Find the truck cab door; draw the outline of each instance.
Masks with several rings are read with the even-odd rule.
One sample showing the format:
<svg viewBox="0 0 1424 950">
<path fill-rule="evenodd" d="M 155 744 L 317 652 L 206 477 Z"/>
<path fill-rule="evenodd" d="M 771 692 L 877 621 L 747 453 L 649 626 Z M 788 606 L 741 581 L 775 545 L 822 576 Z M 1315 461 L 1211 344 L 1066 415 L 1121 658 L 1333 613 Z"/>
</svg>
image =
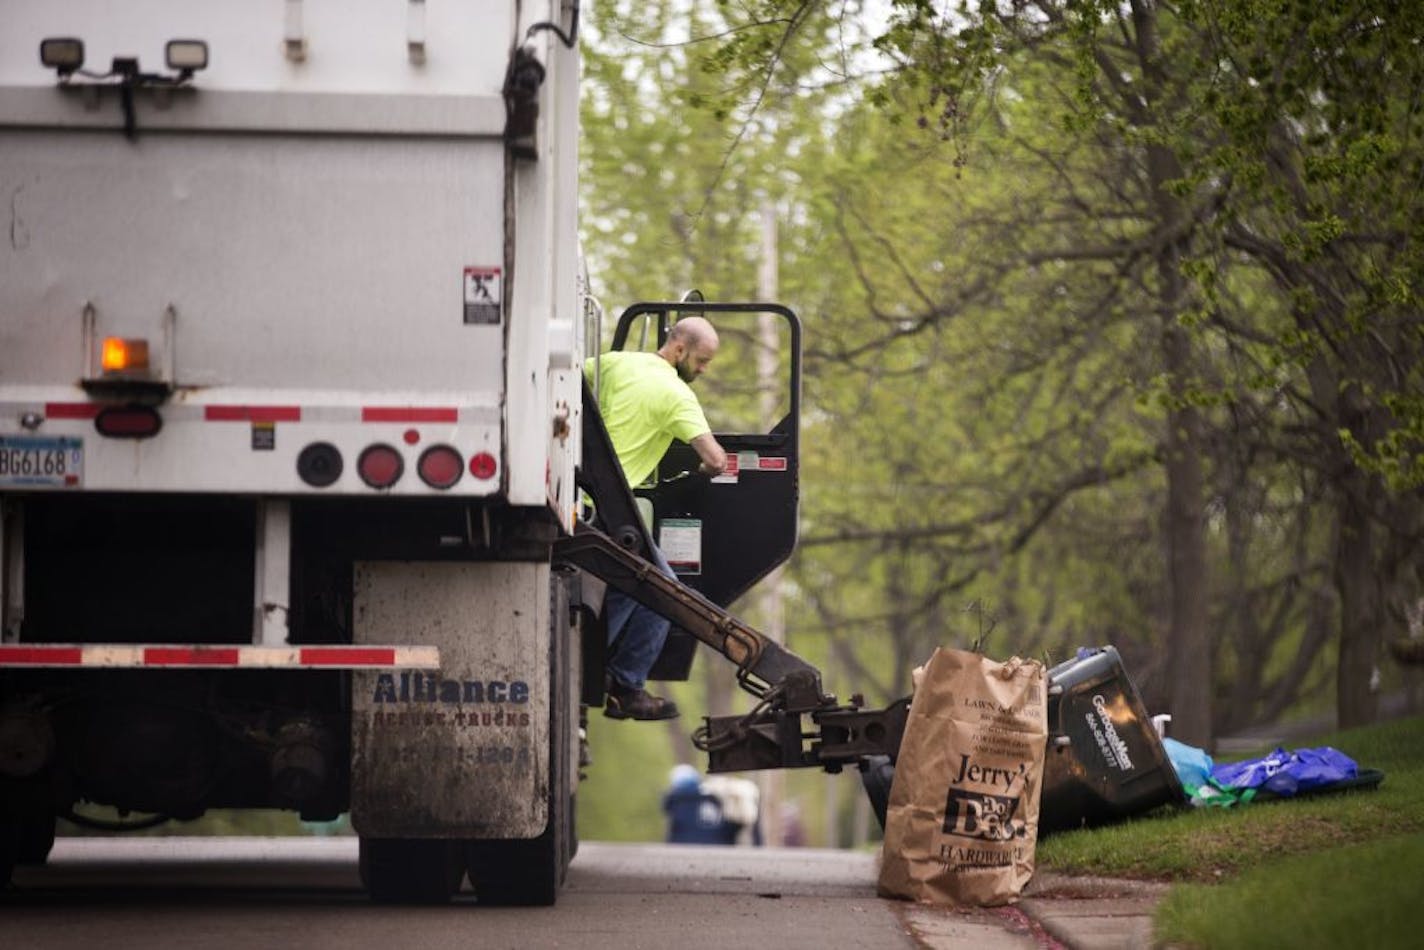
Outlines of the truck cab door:
<svg viewBox="0 0 1424 950">
<path fill-rule="evenodd" d="M 687 299 L 677 303 L 638 303 L 623 311 L 616 328 L 612 348 L 655 351 L 662 345 L 673 322 L 685 316 L 704 316 L 714 324 L 720 340 L 719 353 L 694 386 L 714 435 L 729 456 L 728 472 L 714 479 L 697 473 L 699 459 L 691 446 L 674 440 L 648 484 L 631 486 L 645 514 L 651 505 L 650 533 L 682 581 L 721 607 L 727 607 L 790 556 L 797 537 L 801 367 L 801 329 L 798 317 L 783 305 L 764 303 L 716 303 Z M 697 640 L 675 626 L 649 678 L 687 680 Z"/>
</svg>

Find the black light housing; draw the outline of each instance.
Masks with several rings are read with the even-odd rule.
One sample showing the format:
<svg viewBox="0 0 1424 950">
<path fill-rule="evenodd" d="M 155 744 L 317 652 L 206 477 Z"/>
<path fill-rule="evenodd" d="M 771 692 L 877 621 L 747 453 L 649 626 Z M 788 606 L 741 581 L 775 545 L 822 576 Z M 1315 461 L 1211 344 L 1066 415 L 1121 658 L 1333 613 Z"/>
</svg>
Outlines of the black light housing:
<svg viewBox="0 0 1424 950">
<path fill-rule="evenodd" d="M 340 477 L 344 468 L 341 454 L 337 448 L 329 443 L 320 442 L 310 444 L 303 448 L 299 454 L 296 463 L 299 476 L 303 481 L 314 487 L 323 488 L 335 483 Z"/>
<path fill-rule="evenodd" d="M 40 60 L 45 67 L 54 69 L 61 78 L 69 76 L 84 64 L 84 45 L 82 40 L 72 37 L 50 37 L 42 40 L 40 44 Z"/>
</svg>

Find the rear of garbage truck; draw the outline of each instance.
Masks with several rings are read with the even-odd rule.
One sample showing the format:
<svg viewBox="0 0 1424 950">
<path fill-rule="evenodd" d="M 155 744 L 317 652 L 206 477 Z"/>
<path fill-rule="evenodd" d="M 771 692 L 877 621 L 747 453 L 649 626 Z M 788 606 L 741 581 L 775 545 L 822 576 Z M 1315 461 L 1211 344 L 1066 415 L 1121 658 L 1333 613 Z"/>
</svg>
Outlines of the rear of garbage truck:
<svg viewBox="0 0 1424 950">
<path fill-rule="evenodd" d="M 328 0 L 222 4 L 4 1 L 0 44 L 0 450 L 0 872 L 47 855 L 59 816 L 96 824 L 195 818 L 211 808 L 285 808 L 320 821 L 348 812 L 361 841 L 363 879 L 378 900 L 440 900 L 469 875 L 482 902 L 552 902 L 574 846 L 578 656 L 567 572 L 552 567 L 551 544 L 573 524 L 583 350 L 597 341 L 582 319 L 576 242 L 577 12 L 559 1 L 351 4 Z"/>
</svg>

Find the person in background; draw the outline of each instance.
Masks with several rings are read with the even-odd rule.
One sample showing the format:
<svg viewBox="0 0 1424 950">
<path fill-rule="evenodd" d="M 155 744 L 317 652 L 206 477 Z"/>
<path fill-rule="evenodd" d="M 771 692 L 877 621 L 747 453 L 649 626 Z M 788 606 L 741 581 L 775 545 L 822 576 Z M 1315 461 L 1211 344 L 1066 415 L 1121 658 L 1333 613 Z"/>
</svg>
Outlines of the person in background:
<svg viewBox="0 0 1424 950">
<path fill-rule="evenodd" d="M 662 809 L 667 818 L 666 842 L 679 844 L 728 845 L 735 841 L 736 828 L 726 821 L 721 802 L 717 796 L 703 790 L 700 773 L 691 765 L 679 764 L 670 771 L 669 786 L 662 800 Z"/>
<path fill-rule="evenodd" d="M 704 372 L 719 348 L 718 335 L 710 322 L 701 317 L 687 317 L 674 324 L 657 352 L 612 351 L 585 362 L 584 374 L 597 393 L 599 410 L 628 486 L 636 487 L 652 474 L 674 438 L 689 444 L 697 452 L 701 474 L 721 475 L 728 465 L 725 451 L 713 435 L 690 384 Z M 679 714 L 675 703 L 645 691 L 646 678 L 666 641 L 671 622 L 611 587 L 605 597 L 605 616 L 608 628 L 607 695 L 604 714 L 613 719 L 658 720 L 675 718 Z M 656 544 L 648 557 L 666 576 L 676 576 Z"/>
<path fill-rule="evenodd" d="M 760 818 L 760 790 L 756 783 L 747 779 L 729 775 L 711 775 L 702 781 L 702 791 L 716 796 L 721 805 L 724 820 L 729 827 L 731 844 L 759 846 L 764 844 Z"/>
</svg>

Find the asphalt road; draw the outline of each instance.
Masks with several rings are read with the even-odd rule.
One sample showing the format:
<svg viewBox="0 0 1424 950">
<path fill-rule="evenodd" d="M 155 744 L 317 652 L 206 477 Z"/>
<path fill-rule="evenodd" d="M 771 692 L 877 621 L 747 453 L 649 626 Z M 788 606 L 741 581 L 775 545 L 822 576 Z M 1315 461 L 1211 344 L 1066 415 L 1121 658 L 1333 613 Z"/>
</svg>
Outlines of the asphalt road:
<svg viewBox="0 0 1424 950">
<path fill-rule="evenodd" d="M 387 907 L 368 904 L 357 875 L 354 838 L 268 839 L 122 838 L 59 840 L 47 866 L 16 869 L 13 887 L 0 896 L 0 944 L 19 948 L 304 947 L 377 947 L 404 950 L 451 947 L 700 950 L 903 948 L 950 945 L 920 940 L 909 917 L 914 908 L 874 897 L 875 856 L 818 849 L 751 849 L 583 843 L 556 907 L 517 909 L 480 907 L 468 891 L 447 907 Z M 968 932 L 953 945 L 984 946 Z M 1000 930 L 992 924 L 966 925 L 988 927 L 979 937 L 994 937 Z"/>
</svg>

